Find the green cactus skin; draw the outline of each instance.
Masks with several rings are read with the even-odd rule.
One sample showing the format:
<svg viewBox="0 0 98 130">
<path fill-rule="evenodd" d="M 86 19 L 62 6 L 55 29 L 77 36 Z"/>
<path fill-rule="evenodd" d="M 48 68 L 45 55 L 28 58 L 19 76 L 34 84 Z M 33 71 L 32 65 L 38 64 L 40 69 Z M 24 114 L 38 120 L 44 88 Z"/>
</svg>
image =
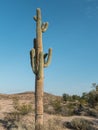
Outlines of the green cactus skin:
<svg viewBox="0 0 98 130">
<path fill-rule="evenodd" d="M 35 74 L 36 74 L 35 65 L 35 49 L 33 48 L 30 52 L 30 56 L 32 69 L 34 73 Z"/>
<path fill-rule="evenodd" d="M 51 61 L 52 53 L 52 49 L 50 48 L 47 53 L 44 54 L 43 52 L 42 37 L 42 33 L 46 31 L 48 27 L 48 22 L 44 23 L 42 23 L 41 18 L 41 12 L 40 8 L 37 8 L 36 12 L 36 16 L 34 16 L 34 19 L 36 23 L 36 38 L 34 38 L 34 44 L 33 48 L 34 47 L 30 52 L 31 66 L 33 71 L 35 75 L 35 130 L 42 130 L 43 128 L 43 92 L 44 76 L 44 68 L 49 66 L 49 65 Z"/>
<path fill-rule="evenodd" d="M 52 48 L 49 48 L 48 52 L 47 56 L 48 55 L 47 61 L 45 60 L 46 58 L 45 56 L 44 63 L 44 67 L 48 67 L 51 62 L 52 52 Z"/>
</svg>

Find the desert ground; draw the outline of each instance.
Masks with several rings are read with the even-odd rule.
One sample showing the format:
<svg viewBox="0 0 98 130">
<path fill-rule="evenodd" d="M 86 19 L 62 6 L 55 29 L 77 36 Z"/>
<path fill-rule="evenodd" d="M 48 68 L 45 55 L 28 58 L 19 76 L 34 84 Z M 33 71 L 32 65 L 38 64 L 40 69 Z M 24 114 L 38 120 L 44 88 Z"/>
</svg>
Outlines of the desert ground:
<svg viewBox="0 0 98 130">
<path fill-rule="evenodd" d="M 34 92 L 23 92 L 25 93 L 13 94 L 9 95 L 5 94 L 0 94 L 0 130 L 29 130 L 34 129 Z M 66 123 L 70 122 L 74 119 L 80 119 L 78 118 L 86 119 L 88 121 L 92 122 L 94 127 L 90 129 L 93 130 L 98 130 L 98 118 L 95 117 L 85 116 L 84 115 L 80 116 L 75 115 L 71 116 L 63 116 L 58 114 L 54 114 L 46 112 L 44 112 L 44 120 L 45 130 L 72 130 L 72 128 L 68 128 L 66 127 Z M 61 97 L 57 96 L 56 96 L 46 93 L 44 95 L 44 104 L 45 106 L 49 106 L 50 102 L 59 98 Z M 33 108 L 26 111 L 23 107 L 22 108 L 18 110 L 17 107 L 18 106 L 20 107 L 24 105 L 24 106 L 29 105 L 30 105 L 30 109 L 31 107 Z M 77 129 L 81 130 L 83 129 L 79 128 Z M 20 111 L 21 111 L 21 113 L 17 112 Z M 51 110 L 51 107 L 50 108 Z"/>
</svg>

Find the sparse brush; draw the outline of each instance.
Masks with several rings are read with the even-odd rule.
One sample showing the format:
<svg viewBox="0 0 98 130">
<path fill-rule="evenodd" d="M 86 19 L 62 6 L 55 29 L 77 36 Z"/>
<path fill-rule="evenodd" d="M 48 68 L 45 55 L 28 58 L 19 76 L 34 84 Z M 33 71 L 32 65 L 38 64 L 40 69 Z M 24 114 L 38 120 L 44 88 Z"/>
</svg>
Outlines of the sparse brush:
<svg viewBox="0 0 98 130">
<path fill-rule="evenodd" d="M 79 130 L 97 130 L 93 125 L 93 123 L 92 122 L 82 118 L 77 118 L 73 119 L 71 122 L 67 122 L 66 125 L 67 127 L 72 129 Z"/>
<path fill-rule="evenodd" d="M 21 104 L 20 106 L 19 101 L 17 98 L 13 98 L 13 106 L 15 110 L 13 113 L 20 114 L 21 115 L 25 115 L 29 113 L 33 112 L 33 109 L 31 104 Z"/>
<path fill-rule="evenodd" d="M 13 97 L 12 101 L 13 99 L 13 106 L 15 110 L 17 110 L 19 105 L 19 99 L 17 97 Z"/>
<path fill-rule="evenodd" d="M 62 106 L 61 105 L 61 101 L 60 100 L 56 100 L 52 102 L 52 105 L 55 111 L 55 114 L 60 114 Z"/>
<path fill-rule="evenodd" d="M 20 105 L 20 108 L 19 106 L 18 110 L 21 115 L 25 115 L 32 112 L 33 110 L 31 104 L 22 104 L 24 105 Z"/>
<path fill-rule="evenodd" d="M 51 119 L 47 121 L 44 125 L 44 130 L 65 130 L 65 128 L 63 128 L 63 126 L 60 120 L 58 119 Z"/>
</svg>

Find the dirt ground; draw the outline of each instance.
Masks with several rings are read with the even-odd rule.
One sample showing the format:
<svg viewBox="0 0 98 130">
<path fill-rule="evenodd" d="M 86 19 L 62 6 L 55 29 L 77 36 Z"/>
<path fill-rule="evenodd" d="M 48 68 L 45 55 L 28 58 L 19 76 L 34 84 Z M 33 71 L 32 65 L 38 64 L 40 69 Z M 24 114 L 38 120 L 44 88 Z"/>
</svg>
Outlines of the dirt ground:
<svg viewBox="0 0 98 130">
<path fill-rule="evenodd" d="M 16 95 L 4 95 L 0 95 L 0 130 L 6 130 L 8 129 L 4 128 L 4 123 L 5 125 L 4 119 L 6 114 L 11 112 L 14 111 L 13 104 L 13 99 L 15 96 L 19 97 L 18 98 L 21 104 L 22 103 L 32 103 L 33 107 L 34 105 L 34 94 L 30 93 L 25 93 L 27 94 L 19 94 L 18 96 Z M 70 121 L 75 118 L 82 118 L 92 121 L 96 121 L 98 124 L 98 120 L 97 118 L 82 116 L 73 116 L 65 117 L 56 115 L 52 115 L 44 113 L 44 123 L 46 124 L 48 121 L 53 120 L 59 119 L 59 120 L 63 122 Z M 31 113 L 29 114 L 23 118 L 23 122 L 30 124 L 31 122 L 31 124 L 34 123 L 34 113 Z M 66 128 L 66 130 L 70 130 L 68 129 Z"/>
</svg>

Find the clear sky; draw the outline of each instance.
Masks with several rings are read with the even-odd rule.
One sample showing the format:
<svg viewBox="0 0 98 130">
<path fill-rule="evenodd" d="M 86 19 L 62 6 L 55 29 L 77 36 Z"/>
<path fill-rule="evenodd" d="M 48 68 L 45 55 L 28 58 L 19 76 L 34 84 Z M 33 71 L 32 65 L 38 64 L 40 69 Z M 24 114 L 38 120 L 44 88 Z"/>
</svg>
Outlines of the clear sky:
<svg viewBox="0 0 98 130">
<path fill-rule="evenodd" d="M 87 92 L 91 90 L 91 84 L 94 82 L 98 83 L 98 0 L 0 0 L 0 93 L 14 93 L 28 91 L 34 91 L 35 77 L 32 71 L 30 64 L 30 59 L 29 52 L 33 45 L 33 39 L 36 34 L 35 29 L 36 25 L 33 17 L 36 13 L 36 8 L 41 8 L 43 21 L 44 22 L 49 21 L 49 27 L 47 31 L 43 34 L 43 38 L 44 52 L 48 52 L 48 48 L 52 47 L 53 49 L 52 63 L 49 67 L 45 69 L 44 91 L 54 94 L 58 95 L 62 95 L 63 93 L 74 94 L 82 94 L 82 92 Z"/>
</svg>

